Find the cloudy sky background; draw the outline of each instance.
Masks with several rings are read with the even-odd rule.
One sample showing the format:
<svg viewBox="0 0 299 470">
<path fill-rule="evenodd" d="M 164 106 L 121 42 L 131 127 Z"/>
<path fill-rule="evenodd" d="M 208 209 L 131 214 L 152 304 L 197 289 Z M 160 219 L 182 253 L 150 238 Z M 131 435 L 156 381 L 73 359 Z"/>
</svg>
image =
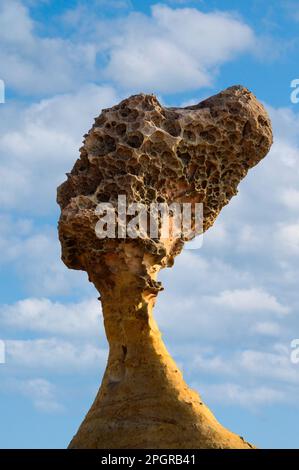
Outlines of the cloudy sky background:
<svg viewBox="0 0 299 470">
<path fill-rule="evenodd" d="M 203 247 L 198 251 L 185 250 L 171 269 L 160 274 L 166 290 L 160 294 L 156 308 L 156 316 L 168 348 L 182 369 L 187 382 L 198 391 L 222 423 L 260 447 L 299 447 L 299 364 L 291 363 L 291 341 L 299 336 L 299 303 L 298 299 L 299 259 L 299 105 L 291 102 L 291 80 L 298 78 L 299 2 L 255 0 L 250 2 L 205 0 L 163 2 L 118 0 L 112 1 L 0 0 L 0 78 L 6 82 L 6 104 L 0 104 L 0 269 L 0 338 L 6 342 L 6 364 L 0 364 L 0 447 L 66 447 L 92 402 L 101 379 L 107 358 L 107 347 L 97 295 L 84 273 L 67 270 L 61 261 L 56 228 L 59 212 L 55 202 L 57 185 L 62 182 L 76 159 L 83 135 L 103 108 L 113 105 L 126 96 L 138 92 L 154 92 L 165 105 L 184 105 L 194 103 L 231 85 L 240 83 L 250 88 L 267 107 L 273 122 L 275 142 L 269 155 L 241 183 L 238 194 L 222 212 L 214 225 L 205 236 Z"/>
</svg>

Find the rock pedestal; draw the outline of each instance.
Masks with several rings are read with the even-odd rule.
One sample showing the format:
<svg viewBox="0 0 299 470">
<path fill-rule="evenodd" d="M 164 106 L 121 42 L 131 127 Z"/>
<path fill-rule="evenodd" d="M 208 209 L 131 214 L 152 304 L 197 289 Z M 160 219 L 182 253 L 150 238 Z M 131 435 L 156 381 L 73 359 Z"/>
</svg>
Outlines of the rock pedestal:
<svg viewBox="0 0 299 470">
<path fill-rule="evenodd" d="M 61 208 L 59 235 L 62 247 L 62 259 L 69 268 L 85 270 L 101 296 L 105 328 L 110 348 L 108 362 L 99 392 L 91 408 L 70 444 L 70 448 L 252 448 L 251 444 L 221 426 L 201 400 L 200 396 L 186 385 L 181 373 L 167 351 L 152 313 L 157 294 L 162 288 L 157 278 L 160 269 L 171 265 L 186 241 L 201 233 L 192 222 L 193 232 L 179 236 L 170 233 L 168 239 L 162 236 L 160 223 L 157 236 L 152 237 L 149 232 L 143 237 L 131 238 L 127 237 L 101 238 L 96 231 L 97 218 L 96 209 L 99 203 L 109 203 L 116 208 L 118 195 L 126 196 L 127 203 L 138 202 L 148 207 L 153 203 L 203 203 L 203 231 L 207 230 L 213 223 L 221 209 L 237 191 L 237 186 L 249 169 L 255 165 L 267 154 L 272 142 L 271 124 L 265 110 L 250 92 L 237 85 L 197 105 L 184 108 L 163 108 L 153 95 L 134 95 L 113 108 L 103 111 L 85 138 L 80 157 L 65 182 L 58 189 L 58 202 Z M 190 211 L 193 223 L 194 212 Z"/>
</svg>

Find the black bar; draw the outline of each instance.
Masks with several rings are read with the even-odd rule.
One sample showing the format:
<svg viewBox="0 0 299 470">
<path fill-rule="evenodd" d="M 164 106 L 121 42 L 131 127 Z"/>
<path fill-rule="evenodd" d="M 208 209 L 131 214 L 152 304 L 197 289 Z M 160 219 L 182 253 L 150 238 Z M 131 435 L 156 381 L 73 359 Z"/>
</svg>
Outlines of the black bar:
<svg viewBox="0 0 299 470">
<path fill-rule="evenodd" d="M 74 468 L 91 469 L 100 467 L 104 469 L 108 467 L 138 468 L 165 467 L 169 465 L 173 467 L 189 467 L 193 468 L 212 464 L 219 465 L 219 469 L 226 464 L 234 464 L 238 465 L 240 469 L 244 466 L 249 466 L 254 470 L 254 464 L 264 464 L 268 467 L 272 461 L 277 465 L 299 464 L 299 449 L 289 450 L 198 450 L 192 449 L 188 450 L 115 450 L 0 450 L 0 469 L 10 468 L 11 464 L 21 469 L 26 464 L 37 464 L 40 469 L 45 465 L 50 466 L 65 464 Z"/>
</svg>

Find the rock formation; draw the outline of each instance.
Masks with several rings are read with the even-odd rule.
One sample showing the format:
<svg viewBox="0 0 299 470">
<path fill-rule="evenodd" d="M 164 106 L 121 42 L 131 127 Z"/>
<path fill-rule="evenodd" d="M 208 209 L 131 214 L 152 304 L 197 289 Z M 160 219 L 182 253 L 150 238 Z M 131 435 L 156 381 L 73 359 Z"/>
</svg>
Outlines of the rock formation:
<svg viewBox="0 0 299 470">
<path fill-rule="evenodd" d="M 195 391 L 188 388 L 180 372 L 165 347 L 152 313 L 157 294 L 162 288 L 156 277 L 160 269 L 173 264 L 174 258 L 181 250 L 185 242 L 196 235 L 196 230 L 184 236 L 171 235 L 167 238 L 162 236 L 160 223 L 157 237 L 146 236 L 134 238 L 100 238 L 95 230 L 98 219 L 95 209 L 100 202 L 109 202 L 116 208 L 118 195 L 126 195 L 127 203 L 138 202 L 149 207 L 151 203 L 203 203 L 203 232 L 211 226 L 222 208 L 237 192 L 237 187 L 249 169 L 258 163 L 268 152 L 272 142 L 271 123 L 264 108 L 248 90 L 240 86 L 234 86 L 196 105 L 183 108 L 167 108 L 162 106 L 155 96 L 143 94 L 132 96 L 111 109 L 104 109 L 85 138 L 80 155 L 66 181 L 58 189 L 58 202 L 61 208 L 59 235 L 62 247 L 62 259 L 69 268 L 85 270 L 101 296 L 105 328 L 110 348 L 108 362 L 99 392 L 92 406 L 71 443 L 71 448 L 252 448 L 250 444 L 220 425 Z"/>
</svg>

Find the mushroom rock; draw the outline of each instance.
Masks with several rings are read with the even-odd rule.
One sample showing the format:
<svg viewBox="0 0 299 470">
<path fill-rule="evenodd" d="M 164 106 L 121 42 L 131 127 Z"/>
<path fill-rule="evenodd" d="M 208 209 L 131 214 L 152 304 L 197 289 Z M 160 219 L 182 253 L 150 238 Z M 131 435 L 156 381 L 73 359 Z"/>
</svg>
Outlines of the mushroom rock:
<svg viewBox="0 0 299 470">
<path fill-rule="evenodd" d="M 80 155 L 66 181 L 58 189 L 57 200 L 61 208 L 59 224 L 59 236 L 62 247 L 62 259 L 67 267 L 87 271 L 90 280 L 99 292 L 103 310 L 104 324 L 110 348 L 108 361 L 101 386 L 94 402 L 69 447 L 76 448 L 247 448 L 254 447 L 237 435 L 224 428 L 216 419 L 197 393 L 187 386 L 180 371 L 166 349 L 152 313 L 157 295 L 162 288 L 157 279 L 158 270 L 173 264 L 174 258 L 181 251 L 185 241 L 192 239 L 199 231 L 182 236 L 169 232 L 169 237 L 163 237 L 160 223 L 155 237 L 149 236 L 102 238 L 95 231 L 99 218 L 95 210 L 100 202 L 110 203 L 117 210 L 118 195 L 126 196 L 127 204 L 135 202 L 149 206 L 153 203 L 203 203 L 203 232 L 212 225 L 220 211 L 237 192 L 237 187 L 250 168 L 256 165 L 267 153 L 272 143 L 271 123 L 264 108 L 250 91 L 240 86 L 233 86 L 196 105 L 183 108 L 163 107 L 154 95 L 141 94 L 132 96 L 110 109 L 104 109 L 85 138 Z M 120 217 L 116 222 L 123 235 Z M 195 215 L 192 209 L 191 214 L 193 228 Z"/>
</svg>

